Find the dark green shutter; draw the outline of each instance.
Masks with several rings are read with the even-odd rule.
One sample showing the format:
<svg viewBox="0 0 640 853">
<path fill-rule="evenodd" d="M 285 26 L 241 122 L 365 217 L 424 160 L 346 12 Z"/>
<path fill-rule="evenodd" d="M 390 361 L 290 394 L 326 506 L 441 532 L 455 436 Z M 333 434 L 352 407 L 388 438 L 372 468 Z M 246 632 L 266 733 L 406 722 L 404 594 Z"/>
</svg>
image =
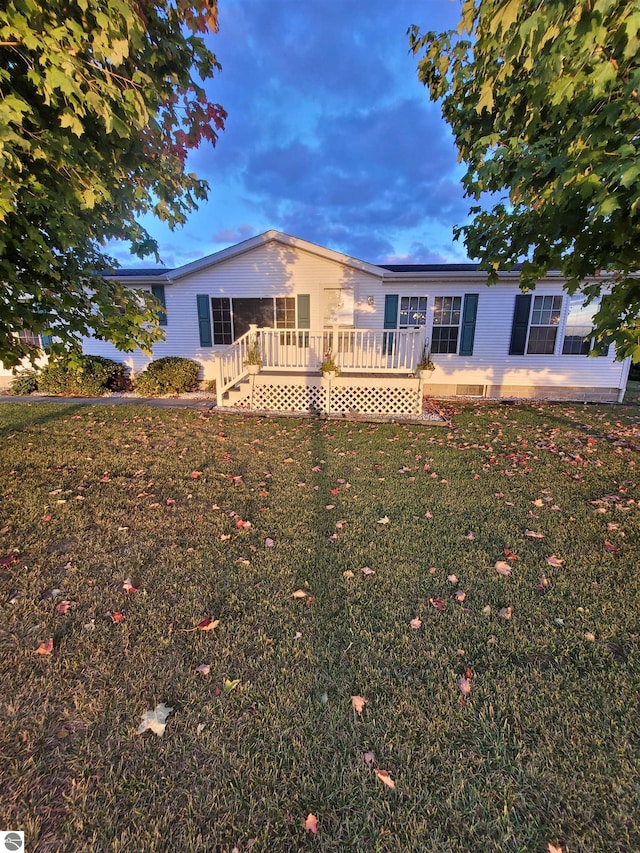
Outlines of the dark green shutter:
<svg viewBox="0 0 640 853">
<path fill-rule="evenodd" d="M 384 329 L 396 329 L 397 327 L 399 296 L 392 294 L 385 295 L 384 324 Z M 383 354 L 391 355 L 393 350 L 393 344 L 394 334 L 383 335 Z"/>
<path fill-rule="evenodd" d="M 510 345 L 509 352 L 510 355 L 524 355 L 529 321 L 531 303 L 532 295 L 521 295 L 516 296 Z"/>
<path fill-rule="evenodd" d="M 297 322 L 298 328 L 302 328 L 306 329 L 310 328 L 310 295 L 306 294 L 299 294 L 297 297 L 297 307 L 298 317 Z"/>
<path fill-rule="evenodd" d="M 210 314 L 210 303 L 208 295 L 197 295 L 197 309 L 199 330 L 200 346 L 205 347 L 212 347 L 211 317 Z"/>
<path fill-rule="evenodd" d="M 166 326 L 167 324 L 166 304 L 165 297 L 165 290 L 164 285 L 153 285 L 151 288 L 151 292 L 154 297 L 161 304 L 165 311 L 159 311 L 158 314 L 159 326 Z"/>
<path fill-rule="evenodd" d="M 473 355 L 474 340 L 478 301 L 478 294 L 467 294 L 464 298 L 460 347 L 459 352 L 460 356 L 469 356 Z"/>
<path fill-rule="evenodd" d="M 310 311 L 310 294 L 299 294 L 297 297 L 297 324 L 298 328 L 309 329 L 311 324 Z M 299 334 L 298 347 L 309 347 L 309 334 Z"/>
</svg>

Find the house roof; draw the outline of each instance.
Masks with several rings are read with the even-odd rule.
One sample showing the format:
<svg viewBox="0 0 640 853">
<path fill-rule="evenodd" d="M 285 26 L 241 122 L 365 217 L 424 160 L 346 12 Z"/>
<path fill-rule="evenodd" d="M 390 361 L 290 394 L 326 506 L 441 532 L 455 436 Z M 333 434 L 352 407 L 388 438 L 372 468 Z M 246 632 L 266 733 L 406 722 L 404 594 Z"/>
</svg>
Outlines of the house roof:
<svg viewBox="0 0 640 853">
<path fill-rule="evenodd" d="M 439 276 L 443 278 L 466 277 L 475 280 L 480 276 L 486 276 L 486 271 L 480 269 L 479 265 L 474 263 L 389 264 L 373 264 L 276 230 L 268 231 L 184 265 L 173 268 L 158 267 L 137 269 L 127 268 L 115 270 L 112 276 L 121 279 L 126 278 L 130 283 L 145 284 L 162 279 L 169 284 L 189 275 L 251 251 L 258 247 L 273 243 L 302 250 L 310 253 L 374 275 L 381 280 L 395 279 L 407 281 L 413 277 L 423 277 Z M 508 280 L 517 278 L 522 265 L 517 263 L 510 271 L 500 271 L 501 276 Z M 556 271 L 551 271 L 547 274 L 554 277 L 560 274 Z"/>
<path fill-rule="evenodd" d="M 419 272 L 473 272 L 479 270 L 479 265 L 470 263 L 459 263 L 443 264 L 379 264 L 381 268 L 395 273 L 410 272 L 414 273 Z"/>
<path fill-rule="evenodd" d="M 127 278 L 140 277 L 149 278 L 161 276 L 165 276 L 173 271 L 171 269 L 158 267 L 154 268 L 126 268 L 118 269 L 112 274 L 120 278 Z"/>
</svg>

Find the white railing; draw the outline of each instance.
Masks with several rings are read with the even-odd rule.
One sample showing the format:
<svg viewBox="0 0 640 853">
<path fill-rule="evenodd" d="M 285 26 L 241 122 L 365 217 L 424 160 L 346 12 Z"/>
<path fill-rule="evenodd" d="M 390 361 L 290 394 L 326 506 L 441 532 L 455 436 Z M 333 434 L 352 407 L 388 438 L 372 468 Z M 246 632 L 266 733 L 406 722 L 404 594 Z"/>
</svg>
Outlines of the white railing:
<svg viewBox="0 0 640 853">
<path fill-rule="evenodd" d="M 246 362 L 250 349 L 258 344 L 263 369 L 272 371 L 305 372 L 318 371 L 327 353 L 331 353 L 336 364 L 342 371 L 356 373 L 413 373 L 420 358 L 426 341 L 423 328 L 400 330 L 346 329 L 334 328 L 321 330 L 260 328 L 252 326 L 249 332 L 240 338 L 218 357 L 218 395 L 222 394 L 250 372 Z"/>
</svg>

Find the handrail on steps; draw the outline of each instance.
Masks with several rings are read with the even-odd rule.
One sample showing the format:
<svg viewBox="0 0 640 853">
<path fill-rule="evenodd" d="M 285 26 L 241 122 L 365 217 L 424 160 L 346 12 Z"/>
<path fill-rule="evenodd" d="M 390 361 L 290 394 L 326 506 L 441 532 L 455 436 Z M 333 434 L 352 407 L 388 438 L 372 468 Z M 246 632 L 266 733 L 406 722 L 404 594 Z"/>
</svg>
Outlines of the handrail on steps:
<svg viewBox="0 0 640 853">
<path fill-rule="evenodd" d="M 219 397 L 249 374 L 248 361 L 260 360 L 262 367 L 272 371 L 305 372 L 319 370 L 321 362 L 330 351 L 339 369 L 358 373 L 413 373 L 427 343 L 424 326 L 401 330 L 360 329 L 332 327 L 319 330 L 299 328 L 265 328 L 251 325 L 249 330 L 217 357 L 216 389 Z"/>
</svg>

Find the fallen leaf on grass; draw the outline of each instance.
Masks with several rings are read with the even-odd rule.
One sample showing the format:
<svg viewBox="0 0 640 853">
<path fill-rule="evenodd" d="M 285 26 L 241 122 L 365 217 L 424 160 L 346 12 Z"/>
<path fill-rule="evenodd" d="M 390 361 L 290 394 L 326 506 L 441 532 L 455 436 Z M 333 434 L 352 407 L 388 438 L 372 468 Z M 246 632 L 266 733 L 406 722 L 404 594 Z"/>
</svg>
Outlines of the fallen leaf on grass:
<svg viewBox="0 0 640 853">
<path fill-rule="evenodd" d="M 201 673 L 203 675 L 208 675 L 210 672 L 211 666 L 207 664 L 202 664 L 195 668 L 195 672 Z"/>
<path fill-rule="evenodd" d="M 454 574 L 450 574 L 447 578 L 447 579 L 450 583 L 454 584 L 458 583 L 458 577 Z"/>
<path fill-rule="evenodd" d="M 422 626 L 422 622 L 420 618 L 416 617 L 416 618 L 412 619 L 409 624 L 410 627 L 415 630 L 419 630 Z"/>
<path fill-rule="evenodd" d="M 438 611 L 442 612 L 445 608 L 446 604 L 444 600 L 439 597 L 428 599 L 434 608 L 435 607 Z"/>
<path fill-rule="evenodd" d="M 65 616 L 73 602 L 68 600 L 64 600 L 56 605 L 55 609 L 57 614 Z"/>
<path fill-rule="evenodd" d="M 563 848 L 559 846 L 556 846 L 550 843 L 548 843 L 548 853 L 563 853 Z"/>
<path fill-rule="evenodd" d="M 388 516 L 384 516 L 384 517 L 378 520 L 378 524 L 381 524 L 385 525 L 390 523 L 390 518 L 389 520 Z"/>
<path fill-rule="evenodd" d="M 375 763 L 375 753 L 372 751 L 368 751 L 363 754 L 363 756 L 364 760 L 367 765 L 370 766 Z"/>
<path fill-rule="evenodd" d="M 138 592 L 138 589 L 132 583 L 131 579 L 127 577 L 122 583 L 122 590 L 128 593 Z"/>
<path fill-rule="evenodd" d="M 346 579 L 350 579 L 354 577 L 354 572 L 350 570 L 345 570 L 343 573 L 343 577 Z"/>
<path fill-rule="evenodd" d="M 325 506 L 325 509 L 329 511 L 335 509 L 335 505 L 331 504 L 329 504 Z"/>
<path fill-rule="evenodd" d="M 536 589 L 539 591 L 544 591 L 548 584 L 549 583 L 545 575 L 542 575 L 539 579 L 537 584 L 536 585 Z"/>
<path fill-rule="evenodd" d="M 238 687 L 241 682 L 241 679 L 233 679 L 235 680 L 226 679 L 224 683 L 223 687 L 225 694 L 229 694 Z"/>
<path fill-rule="evenodd" d="M 458 680 L 457 685 L 462 695 L 468 696 L 471 692 L 471 680 L 465 676 L 461 676 Z"/>
<path fill-rule="evenodd" d="M 271 538 L 266 538 L 264 543 L 266 548 L 273 547 L 275 543 L 273 539 Z"/>
<path fill-rule="evenodd" d="M 530 538 L 540 538 L 538 539 L 544 538 L 544 534 L 540 532 L 537 532 L 529 530 L 525 530 L 525 531 L 524 535 Z"/>
<path fill-rule="evenodd" d="M 305 821 L 305 829 L 316 835 L 318 830 L 317 823 L 317 817 L 310 812 Z"/>
<path fill-rule="evenodd" d="M 364 697 L 360 696 L 351 696 L 351 702 L 354 709 L 359 715 L 362 715 L 364 707 L 367 703 L 367 701 Z"/>
<path fill-rule="evenodd" d="M 241 529 L 247 529 L 251 527 L 252 526 L 250 521 L 243 520 L 239 518 L 236 522 L 236 528 Z"/>
<path fill-rule="evenodd" d="M 307 597 L 308 593 L 301 589 L 299 589 L 292 593 L 291 597 L 298 599 L 302 599 Z"/>
<path fill-rule="evenodd" d="M 614 545 L 614 544 L 607 540 L 605 540 L 604 543 L 604 549 L 609 552 L 615 552 L 619 550 L 617 546 Z"/>
<path fill-rule="evenodd" d="M 503 576 L 510 576 L 512 572 L 512 569 L 510 565 L 504 561 L 497 561 L 494 567 L 497 573 Z"/>
<path fill-rule="evenodd" d="M 174 709 L 163 704 L 159 703 L 154 710 L 148 710 L 142 716 L 142 721 L 136 734 L 141 734 L 148 730 L 155 732 L 160 738 L 164 734 L 167 718 Z"/>
<path fill-rule="evenodd" d="M 40 646 L 35 650 L 37 654 L 45 655 L 50 655 L 53 651 L 53 638 L 49 638 L 48 640 L 40 644 Z"/>
<path fill-rule="evenodd" d="M 461 603 L 465 601 L 466 597 L 466 592 L 462 590 L 457 590 L 455 594 L 454 595 L 455 600 L 459 603 Z"/>
<path fill-rule="evenodd" d="M 377 572 L 374 570 L 367 566 L 366 566 L 361 569 L 361 572 L 366 576 L 373 575 Z"/>
<path fill-rule="evenodd" d="M 197 628 L 202 631 L 210 631 L 215 629 L 220 624 L 220 620 L 216 619 L 213 621 L 209 615 L 202 620 L 198 623 Z"/>
<path fill-rule="evenodd" d="M 564 560 L 560 559 L 554 555 L 546 558 L 546 563 L 555 568 L 559 568 L 563 566 Z"/>
<path fill-rule="evenodd" d="M 121 612 L 115 612 L 111 614 L 108 614 L 113 622 L 116 624 L 120 623 L 120 622 L 124 621 L 125 617 Z"/>
<path fill-rule="evenodd" d="M 498 612 L 498 616 L 503 619 L 508 620 L 512 619 L 512 607 L 509 606 L 501 608 Z"/>
<path fill-rule="evenodd" d="M 475 535 L 473 531 L 469 531 L 467 535 L 462 538 L 464 538 L 471 541 L 475 540 Z"/>
<path fill-rule="evenodd" d="M 503 552 L 507 560 L 516 561 L 519 559 L 518 555 L 508 548 L 504 548 Z"/>
<path fill-rule="evenodd" d="M 592 632 L 586 632 L 584 635 L 584 639 L 588 641 L 589 642 L 595 642 L 596 638 L 595 634 Z"/>
<path fill-rule="evenodd" d="M 190 478 L 195 480 L 202 476 L 202 472 L 200 471 L 195 471 L 195 470 L 191 472 L 190 477 Z"/>
<path fill-rule="evenodd" d="M 375 769 L 375 773 L 377 777 L 383 784 L 391 789 L 395 789 L 396 786 L 394 781 L 388 771 L 380 769 Z"/>
</svg>

